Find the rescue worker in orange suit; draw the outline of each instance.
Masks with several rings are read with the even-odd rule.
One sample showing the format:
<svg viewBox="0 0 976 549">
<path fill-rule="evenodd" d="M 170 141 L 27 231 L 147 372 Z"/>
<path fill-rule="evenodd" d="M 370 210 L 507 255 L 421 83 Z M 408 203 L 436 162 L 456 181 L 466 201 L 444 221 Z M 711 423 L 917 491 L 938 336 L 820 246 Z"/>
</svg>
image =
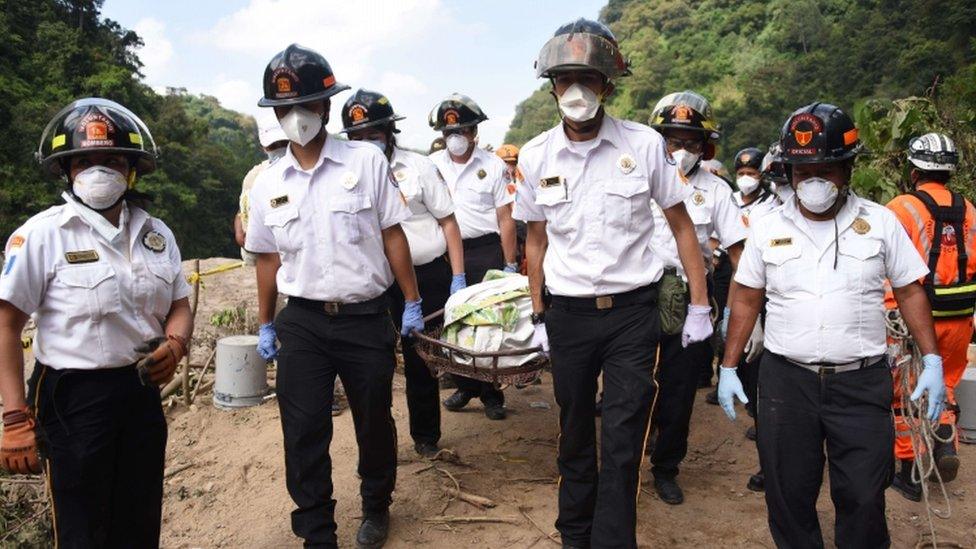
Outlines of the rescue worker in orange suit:
<svg viewBox="0 0 976 549">
<path fill-rule="evenodd" d="M 910 141 L 908 149 L 911 182 L 915 191 L 897 197 L 887 204 L 904 227 L 921 256 L 928 264 L 930 272 L 922 281 L 931 302 L 939 350 L 943 360 L 943 372 L 948 404 L 940 417 L 932 452 L 942 481 L 949 482 L 956 478 L 959 466 L 957 451 L 958 440 L 954 429 L 959 409 L 954 397 L 954 389 L 959 383 L 966 367 L 968 346 L 973 336 L 973 316 L 976 297 L 976 208 L 967 200 L 946 187 L 959 162 L 959 155 L 952 140 L 943 134 L 929 133 Z M 900 384 L 896 382 L 893 406 L 896 426 L 895 455 L 901 465 L 892 486 L 907 499 L 920 502 L 922 494 L 921 484 L 912 481 L 911 471 L 915 454 L 910 433 L 912 419 L 901 410 Z M 886 301 L 890 309 L 895 306 L 891 299 Z"/>
</svg>

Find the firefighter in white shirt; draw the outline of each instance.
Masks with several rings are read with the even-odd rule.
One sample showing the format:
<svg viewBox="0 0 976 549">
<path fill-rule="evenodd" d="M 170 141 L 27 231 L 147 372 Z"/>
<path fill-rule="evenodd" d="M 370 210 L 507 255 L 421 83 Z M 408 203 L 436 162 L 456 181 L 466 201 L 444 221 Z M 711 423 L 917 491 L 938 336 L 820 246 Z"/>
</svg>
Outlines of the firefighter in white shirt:
<svg viewBox="0 0 976 549">
<path fill-rule="evenodd" d="M 15 231 L 6 244 L 7 261 L 0 277 L 0 391 L 4 406 L 0 467 L 15 473 L 40 473 L 36 448 L 40 446 L 52 499 L 53 546 L 92 547 L 158 547 L 161 523 L 164 459 L 167 431 L 158 388 L 169 381 L 186 350 L 194 326 L 187 297 L 191 289 L 182 274 L 180 252 L 169 228 L 132 202 L 146 197 L 134 191 L 135 179 L 156 169 L 156 148 L 148 129 L 136 115 L 115 102 L 91 97 L 73 102 L 55 116 L 43 133 L 37 156 L 48 173 L 66 180 L 65 203 L 40 212 Z M 23 356 L 19 336 L 30 314 L 37 326 L 33 349 L 36 360 L 25 400 Z"/>
<path fill-rule="evenodd" d="M 353 417 L 359 450 L 358 471 L 361 482 L 363 519 L 356 537 L 361 547 L 380 547 L 389 530 L 389 507 L 396 477 L 396 431 L 391 411 L 396 336 L 390 319 L 387 292 L 396 280 L 405 299 L 400 335 L 423 329 L 421 306 L 407 239 L 399 224 L 410 217 L 384 155 L 372 144 L 338 139 L 325 131 L 332 95 L 349 88 L 337 82 L 329 63 L 317 52 L 292 44 L 271 59 L 264 74 L 264 95 L 258 105 L 273 108 L 290 143 L 286 154 L 260 175 L 250 195 L 250 217 L 245 248 L 256 255 L 260 330 L 258 351 L 267 359 L 278 357 L 277 392 L 283 430 L 287 488 L 297 507 L 292 514 L 292 529 L 307 545 L 336 546 L 336 530 L 329 449 L 332 433 L 331 407 L 335 377 L 341 378 Z M 288 305 L 272 320 L 278 291 L 288 296 Z"/>
<path fill-rule="evenodd" d="M 488 119 L 479 106 L 467 96 L 455 93 L 443 100 L 431 111 L 429 122 L 433 130 L 443 133 L 446 148 L 429 156 L 445 179 L 452 194 L 455 206 L 455 213 L 463 241 L 466 279 L 469 284 L 481 283 L 488 269 L 503 269 L 507 272 L 517 272 L 516 226 L 511 214 L 514 197 L 507 189 L 506 165 L 501 159 L 477 146 L 477 125 Z M 444 401 L 444 407 L 451 411 L 459 411 L 477 396 L 483 402 L 485 414 L 489 419 L 500 420 L 505 418 L 504 394 L 490 383 L 454 375 L 458 390 Z"/>
<path fill-rule="evenodd" d="M 662 329 L 659 362 L 655 376 L 659 386 L 655 404 L 653 429 L 657 433 L 651 458 L 655 491 L 663 502 L 670 504 L 681 504 L 685 498 L 677 480 L 679 465 L 687 453 L 690 420 L 702 367 L 712 367 L 713 350 L 709 340 L 682 346 L 681 335 L 688 298 L 685 274 L 681 264 L 676 241 L 660 208 L 654 206 L 654 232 L 651 242 L 651 250 L 664 261 L 665 273 L 662 278 L 663 298 L 658 308 L 662 311 Z M 703 260 L 710 268 L 712 253 L 711 238 L 715 238 L 721 247 L 728 252 L 733 273 L 748 231 L 732 198 L 732 190 L 723 180 L 701 166 L 702 159 L 710 157 L 719 134 L 718 125 L 707 100 L 695 92 L 685 91 L 667 95 L 658 102 L 650 117 L 651 127 L 661 132 L 669 152 L 679 164 L 680 175 L 692 190 L 692 194 L 683 201 L 693 223 Z"/>
<path fill-rule="evenodd" d="M 389 161 L 401 195 L 412 215 L 401 224 L 409 243 L 420 292 L 424 297 L 422 310 L 426 316 L 443 309 L 449 295 L 465 287 L 464 258 L 460 231 L 454 215 L 454 205 L 445 181 L 428 157 L 398 147 L 396 122 L 405 118 L 396 114 L 388 98 L 377 92 L 360 89 L 347 100 L 342 110 L 343 131 L 352 139 L 372 143 L 383 151 Z M 439 384 L 417 353 L 411 338 L 404 338 L 401 342 L 404 359 L 404 369 L 411 436 L 417 452 L 426 457 L 437 455 L 440 432 Z M 396 323 L 402 314 L 403 294 L 394 285 L 390 291 L 393 318 Z"/>
<path fill-rule="evenodd" d="M 803 548 L 824 547 L 815 503 L 822 483 L 824 459 L 829 463 L 831 497 L 836 509 L 835 543 L 839 547 L 888 547 L 890 542 L 885 515 L 885 490 L 892 481 L 894 428 L 891 411 L 892 377 L 886 354 L 886 329 L 883 303 L 885 278 L 891 281 L 901 312 L 922 354 L 925 367 L 912 398 L 927 397 L 929 420 L 938 418 L 946 395 L 928 298 L 918 281 L 928 270 L 892 211 L 855 195 L 849 188 L 853 162 L 861 146 L 853 119 L 833 105 L 815 103 L 794 111 L 781 133 L 782 160 L 798 197 L 754 223 L 737 271 L 726 350 L 719 382 L 719 401 L 731 419 L 735 417 L 733 396 L 747 400 L 735 370 L 766 297 L 766 331 L 758 387 L 758 442 L 771 534 L 778 547 Z"/>
<path fill-rule="evenodd" d="M 529 142 L 520 150 L 519 169 L 525 179 L 518 186 L 515 217 L 528 223 L 526 251 L 536 330 L 534 342 L 551 352 L 555 397 L 560 409 L 560 433 L 557 462 L 560 474 L 557 528 L 564 547 L 636 547 L 636 509 L 640 483 L 640 465 L 650 425 L 655 386 L 653 375 L 660 323 L 657 300 L 664 263 L 648 246 L 655 224 L 650 201 L 657 201 L 675 234 L 680 261 L 689 279 L 691 302 L 682 337 L 685 345 L 705 340 L 712 332 L 702 256 L 693 223 L 682 201 L 693 193 L 690 185 L 681 181 L 660 134 L 646 126 L 609 117 L 602 103 L 614 90 L 614 80 L 631 73 L 611 31 L 599 22 L 581 19 L 561 26 L 541 50 L 536 65 L 537 76 L 550 79 L 563 121 Z M 604 384 L 600 461 L 598 469 L 595 418 L 597 379 L 602 372 Z"/>
</svg>

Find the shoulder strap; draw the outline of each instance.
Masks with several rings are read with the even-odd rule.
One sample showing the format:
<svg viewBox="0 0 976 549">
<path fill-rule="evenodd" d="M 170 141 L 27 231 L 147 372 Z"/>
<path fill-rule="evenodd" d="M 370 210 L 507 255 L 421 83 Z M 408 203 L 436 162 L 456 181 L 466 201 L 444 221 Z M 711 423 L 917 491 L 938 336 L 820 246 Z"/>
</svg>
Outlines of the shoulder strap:
<svg viewBox="0 0 976 549">
<path fill-rule="evenodd" d="M 963 232 L 963 225 L 965 218 L 965 201 L 958 193 L 950 191 L 952 201 L 950 206 L 942 206 L 936 203 L 930 194 L 924 191 L 918 190 L 908 193 L 922 202 L 934 220 L 934 229 L 928 264 L 929 273 L 926 277 L 926 283 L 930 285 L 934 284 L 934 279 L 939 257 L 941 253 L 943 226 L 948 224 L 954 229 L 957 244 L 958 270 L 956 281 L 960 283 L 966 281 L 968 258 L 965 247 L 965 236 Z"/>
</svg>

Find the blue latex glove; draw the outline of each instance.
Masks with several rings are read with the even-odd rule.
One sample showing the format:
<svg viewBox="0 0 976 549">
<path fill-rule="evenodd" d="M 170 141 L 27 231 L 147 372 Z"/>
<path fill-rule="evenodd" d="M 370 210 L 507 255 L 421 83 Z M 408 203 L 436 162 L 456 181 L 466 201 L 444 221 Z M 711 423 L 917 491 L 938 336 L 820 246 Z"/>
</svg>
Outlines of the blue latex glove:
<svg viewBox="0 0 976 549">
<path fill-rule="evenodd" d="M 450 294 L 452 295 L 458 291 L 467 287 L 466 282 L 466 275 L 463 273 L 453 274 L 450 289 Z"/>
<path fill-rule="evenodd" d="M 746 396 L 741 382 L 737 374 L 737 368 L 731 367 L 721 366 L 717 391 L 719 403 L 730 420 L 734 420 L 736 416 L 733 397 L 737 397 L 741 403 L 745 404 L 749 402 Z"/>
<path fill-rule="evenodd" d="M 257 350 L 260 356 L 266 360 L 273 360 L 278 354 L 276 346 L 276 332 L 272 322 L 263 324 L 259 326 L 259 340 Z"/>
<path fill-rule="evenodd" d="M 506 263 L 505 267 L 504 267 L 503 271 L 507 273 L 517 273 L 518 271 L 518 264 L 516 263 Z"/>
<path fill-rule="evenodd" d="M 915 389 L 910 397 L 910 401 L 917 401 L 923 393 L 927 393 L 928 402 L 927 417 L 929 421 L 937 421 L 943 410 L 946 397 L 946 388 L 944 383 L 942 359 L 938 354 L 927 354 L 922 357 L 924 368 L 917 381 Z"/>
<path fill-rule="evenodd" d="M 419 332 L 424 330 L 424 323 L 421 305 L 423 299 L 419 299 L 415 301 L 405 301 L 405 307 L 402 317 L 401 336 L 406 337 L 411 337 L 411 332 L 415 330 Z"/>
<path fill-rule="evenodd" d="M 727 340 L 728 327 L 731 314 L 730 307 L 726 306 L 723 310 L 723 315 L 720 326 L 720 334 L 723 341 Z"/>
<path fill-rule="evenodd" d="M 682 333 L 682 347 L 688 347 L 690 344 L 703 341 L 709 338 L 713 332 L 713 327 L 710 316 L 711 307 L 706 305 L 702 306 L 693 304 L 689 305 Z"/>
</svg>

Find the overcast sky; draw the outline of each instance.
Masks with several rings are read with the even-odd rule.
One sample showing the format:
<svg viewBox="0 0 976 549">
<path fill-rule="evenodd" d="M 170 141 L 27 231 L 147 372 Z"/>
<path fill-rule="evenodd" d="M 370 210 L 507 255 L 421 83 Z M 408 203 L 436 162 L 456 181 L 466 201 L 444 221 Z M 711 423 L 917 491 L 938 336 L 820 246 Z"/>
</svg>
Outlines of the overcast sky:
<svg viewBox="0 0 976 549">
<path fill-rule="evenodd" d="M 255 105 L 262 92 L 261 79 L 269 58 L 293 41 L 321 52 L 331 64 L 338 80 L 356 89 L 362 87 L 383 92 L 407 119 L 399 123 L 401 142 L 410 147 L 426 148 L 435 135 L 427 124 L 427 114 L 440 99 L 455 91 L 472 96 L 490 118 L 480 126 L 481 143 L 499 146 L 514 114 L 514 107 L 542 83 L 534 75 L 533 63 L 540 48 L 560 24 L 582 17 L 595 18 L 606 0 L 495 0 L 491 2 L 468 0 L 175 0 L 106 0 L 102 15 L 138 32 L 146 44 L 139 52 L 147 84 L 162 92 L 167 85 L 216 96 L 225 107 L 258 116 L 269 114 Z M 351 92 L 345 92 L 334 98 L 329 131 L 341 130 L 339 109 Z"/>
</svg>

